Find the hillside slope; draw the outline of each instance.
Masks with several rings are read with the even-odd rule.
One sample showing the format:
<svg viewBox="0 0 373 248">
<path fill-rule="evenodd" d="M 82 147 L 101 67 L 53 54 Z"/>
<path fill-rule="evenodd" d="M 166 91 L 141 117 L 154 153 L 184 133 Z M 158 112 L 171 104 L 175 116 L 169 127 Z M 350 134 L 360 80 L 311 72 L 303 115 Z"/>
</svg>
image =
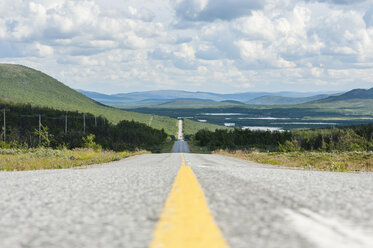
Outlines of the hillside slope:
<svg viewBox="0 0 373 248">
<path fill-rule="evenodd" d="M 208 107 L 215 108 L 220 108 L 230 106 L 234 106 L 239 105 L 239 106 L 243 105 L 244 107 L 244 104 L 236 101 L 217 101 L 198 99 L 177 99 L 179 100 L 174 100 L 163 103 L 156 106 L 152 106 L 155 108 L 167 108 L 171 109 L 180 108 L 197 108 L 195 109 L 202 108 L 210 108 Z"/>
<path fill-rule="evenodd" d="M 134 120 L 143 123 L 149 124 L 151 118 L 151 114 L 144 114 L 128 111 L 124 111 L 103 105 L 77 92 L 51 77 L 39 71 L 20 65 L 0 64 L 0 99 L 4 101 L 22 103 L 29 103 L 34 106 L 48 107 L 60 110 L 73 111 L 77 111 L 83 113 L 90 113 L 97 116 L 104 116 L 111 122 L 116 123 L 122 120 Z M 156 116 L 152 121 L 151 126 L 157 129 L 164 128 L 167 133 L 172 134 L 177 134 L 176 119 L 160 116 Z"/>
<path fill-rule="evenodd" d="M 321 111 L 340 114 L 351 116 L 373 116 L 373 88 L 370 89 L 356 89 L 352 90 L 340 95 L 336 96 L 331 96 L 325 99 L 320 100 L 307 103 L 299 105 L 300 108 L 313 109 L 317 112 Z"/>
<path fill-rule="evenodd" d="M 320 94 L 322 95 L 318 95 L 307 97 L 294 97 L 274 96 L 264 96 L 248 101 L 247 104 L 252 105 L 286 105 L 299 104 L 313 101 L 317 100 L 324 99 L 330 96 L 331 95 L 324 94 Z"/>
<path fill-rule="evenodd" d="M 339 101 L 344 101 L 360 99 L 373 99 L 373 88 L 369 88 L 371 89 L 356 89 L 352 90 L 340 95 L 336 96 L 331 96 L 325 99 L 317 101 L 317 103 L 327 103 Z"/>
</svg>

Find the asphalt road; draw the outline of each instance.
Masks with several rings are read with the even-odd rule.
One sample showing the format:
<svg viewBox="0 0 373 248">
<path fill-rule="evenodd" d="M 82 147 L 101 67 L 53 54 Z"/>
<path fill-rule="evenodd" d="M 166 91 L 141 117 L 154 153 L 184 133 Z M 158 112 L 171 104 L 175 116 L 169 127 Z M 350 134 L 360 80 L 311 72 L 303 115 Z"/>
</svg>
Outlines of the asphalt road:
<svg viewBox="0 0 373 248">
<path fill-rule="evenodd" d="M 182 140 L 183 138 L 183 131 L 182 133 L 183 127 L 183 122 L 182 120 L 178 120 L 178 140 Z"/>
<path fill-rule="evenodd" d="M 183 123 L 182 120 L 179 120 L 178 123 L 178 140 L 176 141 L 175 142 L 172 149 L 172 153 L 188 153 L 190 152 L 189 147 L 186 141 L 183 140 L 183 136 L 182 127 Z"/>
<path fill-rule="evenodd" d="M 147 247 L 152 239 L 152 234 L 172 184 L 180 167 L 181 159 L 180 154 L 151 154 L 134 157 L 109 164 L 79 169 L 33 171 L 23 172 L 0 172 L 0 247 L 13 248 L 28 247 L 32 248 L 65 247 Z M 289 169 L 257 164 L 233 158 L 216 155 L 185 154 L 185 164 L 191 167 L 204 191 L 208 205 L 230 247 L 373 247 L 373 173 L 337 173 Z"/>
<path fill-rule="evenodd" d="M 174 144 L 172 149 L 172 153 L 188 153 L 190 152 L 189 147 L 186 141 L 182 140 L 176 140 Z"/>
</svg>

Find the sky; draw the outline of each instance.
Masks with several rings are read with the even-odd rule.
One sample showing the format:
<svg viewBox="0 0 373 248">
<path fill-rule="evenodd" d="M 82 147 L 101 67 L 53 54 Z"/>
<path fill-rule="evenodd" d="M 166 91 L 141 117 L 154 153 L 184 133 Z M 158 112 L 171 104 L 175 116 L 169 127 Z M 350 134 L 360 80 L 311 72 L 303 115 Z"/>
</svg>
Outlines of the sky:
<svg viewBox="0 0 373 248">
<path fill-rule="evenodd" d="M 373 0 L 150 0 L 73 0 L 0 0 L 0 63 L 17 63 L 41 70 L 73 88 L 112 94 L 137 91 L 171 89 L 225 93 L 256 91 L 336 91 L 373 87 Z"/>
</svg>

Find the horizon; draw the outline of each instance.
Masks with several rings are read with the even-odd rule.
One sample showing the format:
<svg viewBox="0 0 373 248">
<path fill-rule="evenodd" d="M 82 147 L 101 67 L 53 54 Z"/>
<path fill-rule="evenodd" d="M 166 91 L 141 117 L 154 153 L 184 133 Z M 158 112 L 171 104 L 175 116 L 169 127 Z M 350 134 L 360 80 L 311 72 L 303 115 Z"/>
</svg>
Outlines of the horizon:
<svg viewBox="0 0 373 248">
<path fill-rule="evenodd" d="M 316 94 L 331 93 L 329 94 L 338 93 L 344 93 L 352 90 L 359 89 L 368 90 L 371 88 L 351 88 L 350 90 L 344 91 L 245 91 L 241 92 L 223 93 L 216 92 L 210 91 L 190 91 L 186 90 L 168 89 L 151 90 L 139 91 L 122 92 L 114 93 L 113 94 L 87 90 L 81 89 L 77 89 L 77 88 L 73 90 L 75 90 L 79 92 L 82 91 L 86 92 L 97 93 L 107 95 L 108 95 L 129 94 L 134 93 L 157 92 L 155 91 L 176 91 L 192 93 L 207 93 L 223 95 L 226 94 L 235 94 L 256 93 L 272 93 L 270 94 L 277 93 L 299 93 Z"/>
<path fill-rule="evenodd" d="M 373 85 L 373 0 L 322 0 L 286 1 L 282 0 L 264 1 L 233 0 L 229 2 L 206 0 L 156 0 L 151 2 L 143 0 L 109 0 L 104 2 L 95 0 L 79 1 L 57 0 L 37 0 L 26 3 L 22 1 L 4 0 L 0 6 L 0 63 L 20 64 L 34 68 L 52 76 L 70 87 L 108 94 L 112 94 L 161 90 L 182 90 L 192 92 L 207 92 L 232 94 L 242 92 L 295 92 L 332 92 L 345 92 L 356 88 L 370 89 Z"/>
</svg>

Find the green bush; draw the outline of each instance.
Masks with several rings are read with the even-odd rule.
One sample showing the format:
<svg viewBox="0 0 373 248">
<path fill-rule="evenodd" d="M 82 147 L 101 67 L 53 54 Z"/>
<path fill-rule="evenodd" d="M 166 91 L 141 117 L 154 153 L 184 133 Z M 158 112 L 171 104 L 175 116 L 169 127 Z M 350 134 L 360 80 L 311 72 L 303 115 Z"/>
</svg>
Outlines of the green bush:
<svg viewBox="0 0 373 248">
<path fill-rule="evenodd" d="M 94 134 L 89 134 L 88 136 L 84 137 L 83 138 L 83 147 L 86 148 L 92 149 L 96 151 L 101 150 L 102 150 L 102 147 L 94 142 L 95 136 Z"/>
<path fill-rule="evenodd" d="M 194 138 L 198 146 L 206 147 L 211 150 L 225 149 L 234 150 L 242 149 L 243 150 L 254 148 L 284 152 L 310 151 L 331 152 L 368 151 L 373 151 L 373 124 L 353 127 L 321 129 L 282 132 L 254 131 L 237 129 L 233 130 L 218 130 L 214 131 L 205 130 L 201 130 L 195 134 Z"/>
<path fill-rule="evenodd" d="M 36 129 L 34 130 L 34 134 L 36 137 L 40 137 L 40 143 L 39 145 L 43 147 L 50 147 L 52 139 L 53 139 L 53 135 L 49 133 L 49 129 L 48 127 L 41 124 L 40 129 L 41 130 Z"/>
<path fill-rule="evenodd" d="M 285 144 L 279 144 L 279 148 L 278 149 L 279 151 L 284 153 L 289 152 L 293 152 L 300 151 L 300 147 L 296 143 L 295 141 L 290 141 L 288 140 L 283 143 Z"/>
</svg>

